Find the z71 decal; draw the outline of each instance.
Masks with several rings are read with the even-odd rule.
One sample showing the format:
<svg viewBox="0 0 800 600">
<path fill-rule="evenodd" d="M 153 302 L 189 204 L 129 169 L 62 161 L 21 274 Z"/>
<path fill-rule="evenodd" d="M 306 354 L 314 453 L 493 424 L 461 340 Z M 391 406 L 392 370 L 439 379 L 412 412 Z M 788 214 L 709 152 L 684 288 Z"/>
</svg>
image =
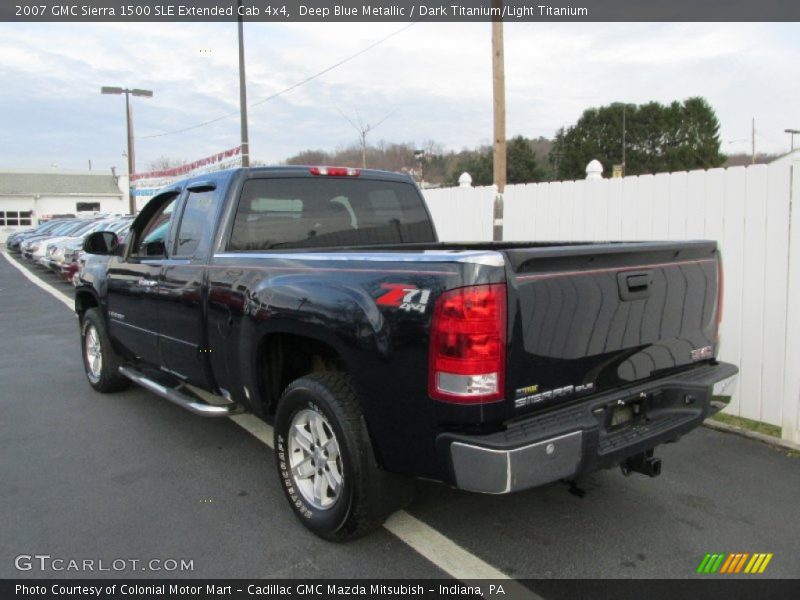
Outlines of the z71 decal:
<svg viewBox="0 0 800 600">
<path fill-rule="evenodd" d="M 376 301 L 377 305 L 397 308 L 408 312 L 415 311 L 421 313 L 425 312 L 430 296 L 431 290 L 418 288 L 413 284 L 405 284 L 383 283 L 380 288 L 386 290 Z"/>
</svg>

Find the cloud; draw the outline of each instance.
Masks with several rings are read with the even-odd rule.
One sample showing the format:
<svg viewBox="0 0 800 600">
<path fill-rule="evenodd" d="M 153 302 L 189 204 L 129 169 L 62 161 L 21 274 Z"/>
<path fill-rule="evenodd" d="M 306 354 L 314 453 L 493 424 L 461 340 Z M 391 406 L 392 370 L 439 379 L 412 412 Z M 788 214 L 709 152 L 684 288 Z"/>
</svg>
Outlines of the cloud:
<svg viewBox="0 0 800 600">
<path fill-rule="evenodd" d="M 193 24 L 0 24 L 0 79 L 11 83 L 0 90 L 3 138 L 0 142 L 0 165 L 83 167 L 90 158 L 98 168 L 124 164 L 125 133 L 123 99 L 99 94 L 101 84 L 153 89 L 153 99 L 133 99 L 139 171 L 160 155 L 191 160 L 239 144 L 237 27 L 227 23 Z M 726 142 L 750 137 L 750 119 L 756 116 L 757 147 L 770 152 L 788 149 L 784 128 L 800 126 L 797 104 L 800 81 L 786 73 L 784 66 L 800 49 L 798 24 L 568 24 L 510 23 L 505 26 L 508 135 L 551 136 L 558 128 L 575 122 L 585 108 L 613 102 L 673 101 L 696 95 L 706 96 L 721 118 L 724 150 L 746 149 L 746 144 Z M 421 142 L 433 139 L 454 150 L 487 143 L 492 137 L 490 27 L 483 23 L 419 23 L 328 73 L 292 91 L 249 109 L 251 148 L 255 158 L 274 163 L 306 148 L 332 148 L 357 142 L 357 133 L 341 114 L 358 115 L 372 124 L 391 113 L 390 117 L 370 134 L 368 140 Z M 253 104 L 280 91 L 394 33 L 405 25 L 396 23 L 289 24 L 253 23 L 245 25 L 249 103 Z M 147 137 L 184 128 L 224 115 L 232 115 L 211 125 L 176 135 Z"/>
</svg>

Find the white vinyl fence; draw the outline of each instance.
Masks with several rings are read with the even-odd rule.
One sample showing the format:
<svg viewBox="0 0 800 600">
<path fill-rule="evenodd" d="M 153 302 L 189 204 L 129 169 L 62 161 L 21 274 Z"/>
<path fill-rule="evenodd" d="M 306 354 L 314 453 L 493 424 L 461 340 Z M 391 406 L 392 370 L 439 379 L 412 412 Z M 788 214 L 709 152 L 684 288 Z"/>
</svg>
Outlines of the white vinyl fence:
<svg viewBox="0 0 800 600">
<path fill-rule="evenodd" d="M 506 186 L 504 197 L 504 239 L 509 241 L 574 240 L 670 240 L 707 239 L 717 240 L 722 250 L 725 270 L 725 291 L 721 359 L 740 365 L 740 375 L 726 412 L 780 426 L 786 439 L 800 442 L 800 210 L 791 211 L 792 199 L 800 198 L 800 162 L 793 165 L 786 163 L 609 179 Z M 494 193 L 492 187 L 425 190 L 425 195 L 442 241 L 491 241 Z"/>
<path fill-rule="evenodd" d="M 423 190 L 440 240 L 447 241 L 488 241 L 492 239 L 493 229 L 493 216 L 494 194 L 491 187 L 455 187 L 449 188 Z"/>
</svg>

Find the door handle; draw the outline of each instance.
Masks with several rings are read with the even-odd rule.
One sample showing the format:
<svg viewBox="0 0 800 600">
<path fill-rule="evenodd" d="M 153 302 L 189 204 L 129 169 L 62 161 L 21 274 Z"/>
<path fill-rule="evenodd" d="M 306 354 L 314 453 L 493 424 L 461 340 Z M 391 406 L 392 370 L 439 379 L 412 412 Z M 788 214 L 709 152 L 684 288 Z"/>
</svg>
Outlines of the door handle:
<svg viewBox="0 0 800 600">
<path fill-rule="evenodd" d="M 622 301 L 633 301 L 648 298 L 652 290 L 651 286 L 654 284 L 653 271 L 624 271 L 617 274 L 619 296 Z"/>
<path fill-rule="evenodd" d="M 157 286 L 158 282 L 154 280 L 147 279 L 141 278 L 143 279 L 139 279 L 137 283 L 139 286 L 148 288 Z"/>
<path fill-rule="evenodd" d="M 650 274 L 639 274 L 637 275 L 631 275 L 627 276 L 627 283 L 628 289 L 632 292 L 640 291 L 644 291 L 649 286 L 650 282 Z"/>
</svg>

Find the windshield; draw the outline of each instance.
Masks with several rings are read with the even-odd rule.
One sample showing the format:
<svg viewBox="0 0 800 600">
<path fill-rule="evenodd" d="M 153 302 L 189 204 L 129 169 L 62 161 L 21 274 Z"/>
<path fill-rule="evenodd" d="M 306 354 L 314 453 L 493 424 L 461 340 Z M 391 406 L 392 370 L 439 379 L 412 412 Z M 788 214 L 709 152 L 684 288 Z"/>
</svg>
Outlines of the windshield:
<svg viewBox="0 0 800 600">
<path fill-rule="evenodd" d="M 41 235 L 49 233 L 54 233 L 73 224 L 75 222 L 73 221 L 56 220 L 58 221 L 49 221 L 45 223 L 38 228 L 33 232 L 36 235 Z"/>
<path fill-rule="evenodd" d="M 78 224 L 74 227 L 63 234 L 62 235 L 73 237 L 81 235 L 90 231 L 95 227 L 96 223 L 95 221 L 85 221 Z"/>
<path fill-rule="evenodd" d="M 118 234 L 128 230 L 132 222 L 131 218 L 123 221 L 116 222 L 109 227 L 108 229 Z"/>
<path fill-rule="evenodd" d="M 33 230 L 36 233 L 46 233 L 53 230 L 58 227 L 65 224 L 65 221 L 49 221 L 42 224 L 40 226 Z"/>
<path fill-rule="evenodd" d="M 111 230 L 116 221 L 112 220 L 101 220 L 94 222 L 93 226 L 88 231 L 84 231 L 83 234 L 88 234 L 100 231 L 106 231 Z"/>
<path fill-rule="evenodd" d="M 49 231 L 45 233 L 47 233 L 54 237 L 57 236 L 67 235 L 67 234 L 83 224 L 83 222 L 69 221 L 63 223 Z"/>
</svg>

